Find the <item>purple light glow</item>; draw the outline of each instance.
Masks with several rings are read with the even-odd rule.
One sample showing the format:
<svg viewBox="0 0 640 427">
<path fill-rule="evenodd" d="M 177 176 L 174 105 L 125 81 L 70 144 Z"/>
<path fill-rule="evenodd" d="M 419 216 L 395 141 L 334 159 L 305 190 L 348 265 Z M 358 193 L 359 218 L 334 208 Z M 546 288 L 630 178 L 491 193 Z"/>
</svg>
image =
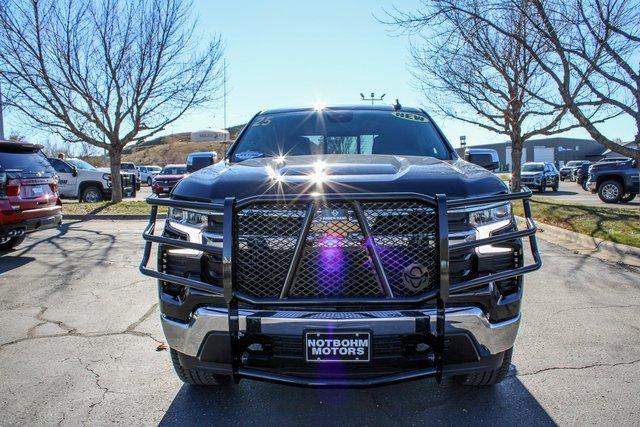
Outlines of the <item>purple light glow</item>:
<svg viewBox="0 0 640 427">
<path fill-rule="evenodd" d="M 345 259 L 345 255 L 343 251 L 343 237 L 335 234 L 325 233 L 318 239 L 320 269 L 317 270 L 317 282 L 322 289 L 329 292 L 341 289 L 343 281 Z"/>
</svg>

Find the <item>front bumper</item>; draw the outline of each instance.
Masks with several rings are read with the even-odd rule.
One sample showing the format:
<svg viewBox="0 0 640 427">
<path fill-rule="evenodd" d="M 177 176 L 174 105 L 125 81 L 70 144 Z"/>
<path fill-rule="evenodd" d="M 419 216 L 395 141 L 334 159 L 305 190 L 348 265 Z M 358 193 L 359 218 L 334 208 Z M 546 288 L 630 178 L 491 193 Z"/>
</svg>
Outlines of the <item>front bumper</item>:
<svg viewBox="0 0 640 427">
<path fill-rule="evenodd" d="M 374 335 L 402 335 L 419 333 L 419 319 L 428 319 L 431 329 L 435 331 L 437 314 L 436 309 L 427 309 L 404 311 L 340 312 L 274 311 L 241 309 L 238 313 L 239 333 L 246 334 L 255 329 L 266 335 L 303 337 L 305 330 L 317 330 L 348 331 L 366 329 Z M 486 357 L 500 353 L 512 347 L 515 341 L 520 321 L 520 314 L 511 319 L 497 323 L 490 323 L 481 309 L 473 307 L 447 308 L 445 315 L 445 332 L 447 336 L 464 335 L 471 339 L 479 356 Z M 163 315 L 161 321 L 167 344 L 172 348 L 188 356 L 199 357 L 207 336 L 211 333 L 229 333 L 228 314 L 227 308 L 200 307 L 194 314 L 190 322 L 186 323 L 173 320 Z"/>
</svg>

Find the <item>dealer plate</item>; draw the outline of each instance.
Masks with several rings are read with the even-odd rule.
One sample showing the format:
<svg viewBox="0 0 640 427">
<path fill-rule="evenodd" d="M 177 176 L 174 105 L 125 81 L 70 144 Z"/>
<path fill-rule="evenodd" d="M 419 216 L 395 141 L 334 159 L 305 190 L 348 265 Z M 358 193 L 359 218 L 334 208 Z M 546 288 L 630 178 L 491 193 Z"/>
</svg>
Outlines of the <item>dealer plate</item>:
<svg viewBox="0 0 640 427">
<path fill-rule="evenodd" d="M 305 354 L 307 362 L 369 362 L 371 357 L 371 336 L 369 332 L 306 332 L 305 337 Z"/>
</svg>

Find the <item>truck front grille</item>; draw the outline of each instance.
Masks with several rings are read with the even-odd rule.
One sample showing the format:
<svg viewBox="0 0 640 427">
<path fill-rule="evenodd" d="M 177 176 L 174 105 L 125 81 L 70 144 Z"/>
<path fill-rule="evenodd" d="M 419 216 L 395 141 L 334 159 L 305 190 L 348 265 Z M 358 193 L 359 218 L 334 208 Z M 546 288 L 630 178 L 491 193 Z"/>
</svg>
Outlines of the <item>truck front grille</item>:
<svg viewBox="0 0 640 427">
<path fill-rule="evenodd" d="M 394 296 L 409 296 L 419 294 L 433 288 L 437 282 L 436 216 L 433 208 L 420 202 L 395 202 L 366 202 L 361 204 L 366 224 L 360 223 L 353 205 L 348 202 L 317 202 L 317 209 L 311 221 L 310 229 L 304 242 L 299 267 L 294 273 L 290 290 L 286 296 L 290 298 L 363 297 L 386 297 L 371 258 L 370 247 L 375 246 L 391 290 Z M 240 211 L 237 218 L 236 274 L 239 290 L 254 297 L 279 298 L 293 261 L 296 243 L 302 231 L 307 208 L 306 204 L 255 204 Z M 363 228 L 365 224 L 371 230 L 371 237 L 366 240 Z"/>
</svg>

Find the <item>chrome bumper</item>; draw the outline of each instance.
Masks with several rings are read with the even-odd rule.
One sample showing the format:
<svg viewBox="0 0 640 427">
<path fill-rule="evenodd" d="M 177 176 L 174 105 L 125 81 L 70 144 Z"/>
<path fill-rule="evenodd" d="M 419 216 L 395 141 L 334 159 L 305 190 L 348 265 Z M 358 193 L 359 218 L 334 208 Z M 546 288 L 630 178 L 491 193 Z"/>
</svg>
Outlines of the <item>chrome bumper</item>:
<svg viewBox="0 0 640 427">
<path fill-rule="evenodd" d="M 302 336 L 305 329 L 319 329 L 330 328 L 334 330 L 361 328 L 366 328 L 374 334 L 410 334 L 416 332 L 416 318 L 428 316 L 433 330 L 435 330 L 437 314 L 435 309 L 411 310 L 412 316 L 407 316 L 407 311 L 328 312 L 286 311 L 246 310 L 240 309 L 239 314 L 239 332 L 247 331 L 247 320 L 259 319 L 262 333 L 270 335 L 297 335 Z M 520 321 L 520 314 L 513 318 L 499 323 L 490 323 L 481 309 L 474 307 L 459 308 L 451 307 L 446 310 L 445 334 L 467 334 L 472 338 L 480 355 L 484 357 L 502 352 L 512 347 L 515 341 Z M 201 346 L 208 333 L 215 331 L 220 332 L 229 332 L 228 312 L 226 308 L 200 307 L 194 314 L 190 322 L 184 324 L 161 315 L 161 322 L 168 345 L 172 348 L 186 355 L 197 357 Z"/>
</svg>

